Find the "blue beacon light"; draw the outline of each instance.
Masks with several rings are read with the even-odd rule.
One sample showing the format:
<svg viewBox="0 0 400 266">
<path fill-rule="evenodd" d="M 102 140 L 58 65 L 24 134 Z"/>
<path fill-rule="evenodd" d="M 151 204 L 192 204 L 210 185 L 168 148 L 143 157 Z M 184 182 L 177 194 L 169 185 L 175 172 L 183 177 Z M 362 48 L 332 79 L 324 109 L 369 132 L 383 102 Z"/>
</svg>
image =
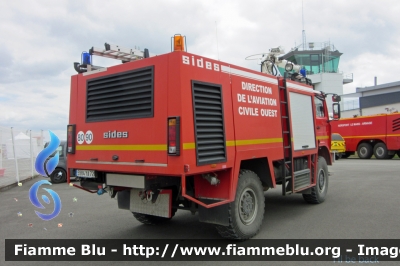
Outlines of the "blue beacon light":
<svg viewBox="0 0 400 266">
<path fill-rule="evenodd" d="M 92 63 L 92 58 L 90 54 L 91 53 L 85 52 L 83 52 L 82 55 L 81 61 L 82 63 L 80 64 L 85 65 L 91 65 Z"/>
<path fill-rule="evenodd" d="M 300 70 L 300 74 L 304 77 L 306 77 L 306 70 L 307 69 L 303 68 Z"/>
</svg>

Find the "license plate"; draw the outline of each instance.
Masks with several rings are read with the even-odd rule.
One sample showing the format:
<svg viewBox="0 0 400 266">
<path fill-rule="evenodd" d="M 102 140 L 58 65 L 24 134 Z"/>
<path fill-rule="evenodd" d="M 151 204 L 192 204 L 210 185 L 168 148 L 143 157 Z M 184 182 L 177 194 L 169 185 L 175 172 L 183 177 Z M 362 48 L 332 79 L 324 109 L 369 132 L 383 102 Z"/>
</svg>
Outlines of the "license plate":
<svg viewBox="0 0 400 266">
<path fill-rule="evenodd" d="M 95 171 L 93 170 L 77 170 L 76 172 L 76 176 L 79 177 L 91 178 L 95 178 Z"/>
</svg>

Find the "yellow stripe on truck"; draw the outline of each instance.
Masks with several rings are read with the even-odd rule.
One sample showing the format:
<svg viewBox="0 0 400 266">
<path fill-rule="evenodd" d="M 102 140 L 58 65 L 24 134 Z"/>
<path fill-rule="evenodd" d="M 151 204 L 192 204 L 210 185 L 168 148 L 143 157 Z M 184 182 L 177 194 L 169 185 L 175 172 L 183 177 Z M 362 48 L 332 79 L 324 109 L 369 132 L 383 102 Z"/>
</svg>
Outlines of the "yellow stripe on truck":
<svg viewBox="0 0 400 266">
<path fill-rule="evenodd" d="M 249 145 L 265 144 L 274 143 L 279 143 L 283 142 L 283 138 L 270 138 L 266 139 L 260 139 L 242 140 L 238 140 L 234 141 L 236 146 Z"/>
<path fill-rule="evenodd" d="M 281 138 L 269 138 L 265 139 L 260 139 L 240 140 L 232 140 L 226 141 L 226 146 L 233 146 L 252 145 L 262 144 L 275 143 L 279 143 L 283 142 L 283 139 Z M 186 150 L 195 149 L 195 143 L 183 143 L 183 149 Z"/>
<path fill-rule="evenodd" d="M 346 139 L 357 138 L 367 138 L 382 137 L 393 137 L 400 136 L 400 134 L 390 134 L 386 135 L 376 135 L 360 136 L 344 136 L 342 137 Z"/>
<path fill-rule="evenodd" d="M 92 150 L 100 151 L 104 151 L 113 150 L 118 151 L 116 150 L 123 151 L 167 151 L 167 145 L 165 144 L 161 144 L 157 145 L 78 145 L 76 146 L 76 150 L 89 151 L 94 151 Z"/>
<path fill-rule="evenodd" d="M 167 144 L 161 144 L 159 145 L 77 145 L 75 150 L 88 151 L 104 151 L 113 150 L 118 151 L 116 150 L 125 151 L 167 151 Z M 236 140 L 226 141 L 226 146 L 233 146 L 254 145 L 263 144 L 278 143 L 282 143 L 284 139 L 280 138 L 268 138 L 266 139 L 260 139 L 240 140 Z M 195 142 L 191 143 L 183 143 L 183 149 L 186 150 L 195 149 Z"/>
<path fill-rule="evenodd" d="M 195 143 L 183 143 L 183 148 L 184 150 L 195 149 Z"/>
</svg>

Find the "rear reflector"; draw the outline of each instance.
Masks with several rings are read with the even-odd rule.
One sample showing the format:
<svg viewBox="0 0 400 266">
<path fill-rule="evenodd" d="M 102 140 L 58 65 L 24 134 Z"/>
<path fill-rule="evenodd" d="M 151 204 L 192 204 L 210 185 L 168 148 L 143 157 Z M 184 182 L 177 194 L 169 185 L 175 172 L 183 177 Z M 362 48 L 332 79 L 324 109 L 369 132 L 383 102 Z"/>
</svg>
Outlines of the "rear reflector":
<svg viewBox="0 0 400 266">
<path fill-rule="evenodd" d="M 67 128 L 67 153 L 74 154 L 75 152 L 75 141 L 76 125 L 68 125 Z"/>
<path fill-rule="evenodd" d="M 180 117 L 169 117 L 168 120 L 168 155 L 180 155 Z"/>
</svg>

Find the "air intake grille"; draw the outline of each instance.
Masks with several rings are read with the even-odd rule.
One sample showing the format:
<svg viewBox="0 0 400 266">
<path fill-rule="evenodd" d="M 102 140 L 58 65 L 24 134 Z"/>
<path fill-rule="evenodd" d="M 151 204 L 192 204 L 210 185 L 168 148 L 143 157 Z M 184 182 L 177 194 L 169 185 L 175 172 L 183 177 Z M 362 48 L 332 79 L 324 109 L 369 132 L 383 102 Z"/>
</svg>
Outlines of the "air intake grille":
<svg viewBox="0 0 400 266">
<path fill-rule="evenodd" d="M 86 122 L 114 120 L 136 118 L 153 117 L 153 87 L 154 71 L 153 67 L 148 67 L 140 69 L 93 79 L 87 80 L 87 99 Z"/>
<path fill-rule="evenodd" d="M 399 131 L 400 129 L 400 118 L 396 118 L 398 119 L 394 119 L 393 122 L 393 131 Z"/>
<path fill-rule="evenodd" d="M 226 162 L 226 150 L 225 139 L 224 122 L 222 98 L 221 86 L 217 85 L 193 81 L 192 84 L 193 100 L 195 131 L 196 143 L 197 165 L 211 164 L 213 163 Z"/>
</svg>

